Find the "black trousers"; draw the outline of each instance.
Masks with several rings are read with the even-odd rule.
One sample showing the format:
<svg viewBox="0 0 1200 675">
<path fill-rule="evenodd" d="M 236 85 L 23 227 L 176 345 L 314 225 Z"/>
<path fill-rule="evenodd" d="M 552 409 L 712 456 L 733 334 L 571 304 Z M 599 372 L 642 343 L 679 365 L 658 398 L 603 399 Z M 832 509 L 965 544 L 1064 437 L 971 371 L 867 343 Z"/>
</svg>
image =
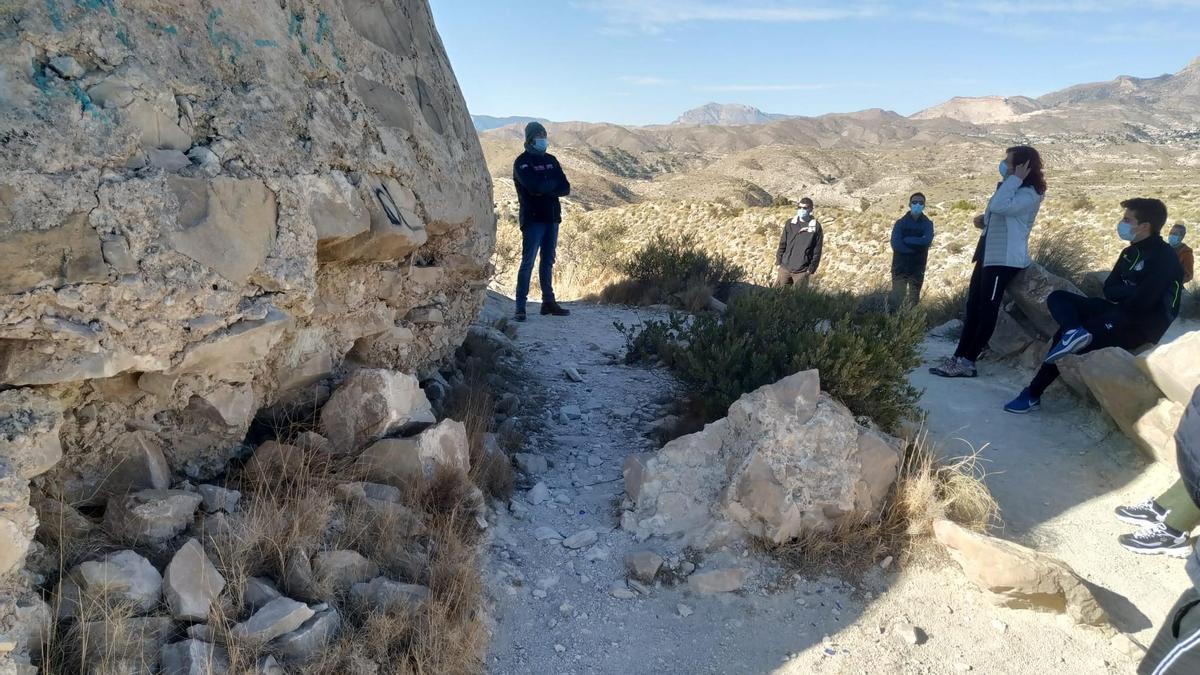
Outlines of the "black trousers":
<svg viewBox="0 0 1200 675">
<path fill-rule="evenodd" d="M 982 262 L 977 262 L 970 281 L 963 331 L 955 355 L 973 362 L 977 360 L 980 354 L 987 345 L 995 329 L 1005 290 L 1021 268 L 1001 266 L 983 266 Z"/>
<path fill-rule="evenodd" d="M 1055 342 L 1061 339 L 1065 331 L 1077 328 L 1083 328 L 1093 335 L 1092 343 L 1078 353 L 1085 353 L 1109 347 L 1118 347 L 1129 350 L 1150 342 L 1136 324 L 1121 316 L 1115 304 L 1103 299 L 1086 297 L 1066 291 L 1055 291 L 1047 297 L 1047 307 L 1060 327 L 1055 336 Z M 1029 386 L 1031 397 L 1040 398 L 1045 389 L 1059 377 L 1059 368 L 1053 364 L 1043 364 Z"/>
</svg>

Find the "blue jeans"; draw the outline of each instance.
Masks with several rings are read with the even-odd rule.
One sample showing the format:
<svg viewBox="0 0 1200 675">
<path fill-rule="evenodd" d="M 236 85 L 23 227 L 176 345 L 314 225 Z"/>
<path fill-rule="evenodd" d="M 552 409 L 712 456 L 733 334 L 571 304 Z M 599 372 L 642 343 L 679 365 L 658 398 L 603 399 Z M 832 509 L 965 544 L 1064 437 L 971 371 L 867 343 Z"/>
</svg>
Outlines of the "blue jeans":
<svg viewBox="0 0 1200 675">
<path fill-rule="evenodd" d="M 539 282 L 541 287 L 543 304 L 555 302 L 552 284 L 552 273 L 555 260 L 559 223 L 542 223 L 540 224 L 529 224 L 522 228 L 522 259 L 518 273 L 516 293 L 516 311 L 525 311 L 533 267 L 540 249 L 541 253 L 541 262 L 539 266 Z"/>
</svg>

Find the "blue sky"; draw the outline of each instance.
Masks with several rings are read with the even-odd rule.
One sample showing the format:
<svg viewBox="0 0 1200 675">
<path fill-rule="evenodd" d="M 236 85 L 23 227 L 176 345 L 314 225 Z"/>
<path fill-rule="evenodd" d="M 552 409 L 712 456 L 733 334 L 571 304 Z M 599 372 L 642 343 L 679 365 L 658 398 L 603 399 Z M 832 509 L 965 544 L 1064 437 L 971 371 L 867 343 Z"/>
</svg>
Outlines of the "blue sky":
<svg viewBox="0 0 1200 675">
<path fill-rule="evenodd" d="M 667 123 L 685 110 L 710 101 L 745 103 L 770 112 L 809 115 L 882 107 L 907 115 L 956 95 L 1039 95 L 1072 84 L 1109 79 L 1122 74 L 1146 77 L 1179 70 L 1200 54 L 1200 0 L 913 0 L 906 2 L 855 0 L 430 0 L 435 19 L 472 114 L 529 115 L 558 120 L 608 121 L 624 124 Z"/>
</svg>

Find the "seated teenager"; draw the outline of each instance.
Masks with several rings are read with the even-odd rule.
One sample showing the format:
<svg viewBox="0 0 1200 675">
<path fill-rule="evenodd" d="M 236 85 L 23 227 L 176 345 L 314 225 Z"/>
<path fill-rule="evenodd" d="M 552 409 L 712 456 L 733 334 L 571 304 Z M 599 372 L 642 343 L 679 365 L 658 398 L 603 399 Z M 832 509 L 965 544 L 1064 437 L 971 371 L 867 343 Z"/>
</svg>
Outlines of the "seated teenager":
<svg viewBox="0 0 1200 675">
<path fill-rule="evenodd" d="M 1039 407 L 1042 394 L 1060 374 L 1056 362 L 1069 354 L 1078 354 L 1110 347 L 1118 347 L 1130 350 L 1159 341 L 1178 314 L 1182 292 L 1182 269 L 1175 251 L 1160 235 L 1167 219 L 1167 209 L 1159 199 L 1136 198 L 1121 202 L 1125 212 L 1117 227 L 1118 237 L 1131 243 L 1120 255 L 1104 286 L 1104 298 L 1091 298 L 1065 291 L 1052 292 L 1047 299 L 1047 306 L 1060 328 L 1042 366 L 1026 389 L 1004 407 L 1006 411 L 1019 414 L 1031 412 Z"/>
</svg>

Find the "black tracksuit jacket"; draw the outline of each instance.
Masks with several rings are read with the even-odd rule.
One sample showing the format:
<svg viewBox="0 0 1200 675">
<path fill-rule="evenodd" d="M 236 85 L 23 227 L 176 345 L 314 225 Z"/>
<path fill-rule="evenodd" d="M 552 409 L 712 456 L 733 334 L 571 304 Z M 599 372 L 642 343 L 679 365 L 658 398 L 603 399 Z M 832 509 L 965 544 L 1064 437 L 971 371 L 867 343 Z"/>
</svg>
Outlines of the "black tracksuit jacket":
<svg viewBox="0 0 1200 675">
<path fill-rule="evenodd" d="M 1179 313 L 1183 290 L 1183 271 L 1175 251 L 1159 235 L 1154 235 L 1129 246 L 1122 252 L 1104 284 L 1104 297 L 1114 305 L 1108 318 L 1138 332 L 1149 343 L 1158 343 Z"/>
</svg>

